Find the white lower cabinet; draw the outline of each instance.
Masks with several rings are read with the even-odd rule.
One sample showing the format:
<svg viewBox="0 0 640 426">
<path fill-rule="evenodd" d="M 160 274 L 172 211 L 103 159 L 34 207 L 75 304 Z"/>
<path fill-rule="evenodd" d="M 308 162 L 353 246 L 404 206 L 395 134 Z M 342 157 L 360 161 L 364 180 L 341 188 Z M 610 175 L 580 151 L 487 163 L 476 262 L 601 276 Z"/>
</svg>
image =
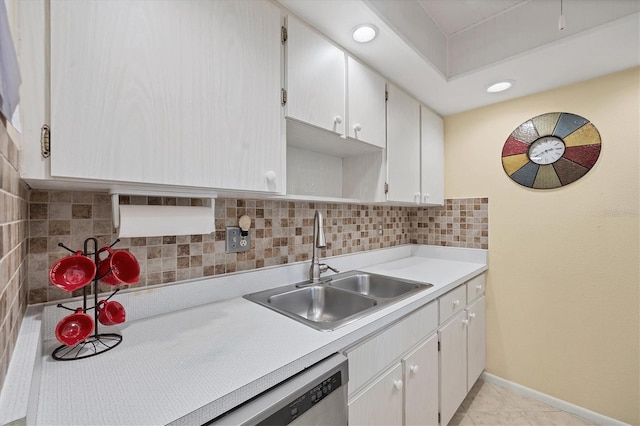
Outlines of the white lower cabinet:
<svg viewBox="0 0 640 426">
<path fill-rule="evenodd" d="M 436 329 L 438 320 L 437 302 L 433 302 L 419 309 L 390 327 L 359 344 L 345 351 L 349 361 L 350 374 L 349 385 L 349 425 L 394 425 L 413 424 L 418 425 L 437 424 L 438 392 L 438 358 Z"/>
<path fill-rule="evenodd" d="M 404 406 L 405 414 L 404 425 L 438 425 L 438 336 L 435 334 L 402 360 L 404 376 L 405 391 Z"/>
<path fill-rule="evenodd" d="M 486 361 L 486 342 L 485 297 L 483 296 L 467 308 L 468 325 L 467 336 L 467 390 L 468 392 L 481 374 L 485 367 Z"/>
<path fill-rule="evenodd" d="M 349 425 L 401 425 L 403 417 L 403 395 L 402 364 L 397 363 L 394 368 L 381 376 L 369 387 L 349 404 Z"/>
<path fill-rule="evenodd" d="M 445 425 L 449 422 L 464 399 L 467 393 L 467 380 L 466 355 L 467 347 L 466 312 L 462 311 L 455 315 L 452 320 L 438 330 L 440 342 L 440 404 L 441 424 Z"/>
<path fill-rule="evenodd" d="M 439 361 L 440 365 L 440 422 L 444 426 L 449 422 L 485 367 L 486 351 L 485 301 L 484 290 L 484 274 L 455 289 L 440 298 L 441 320 L 441 325 L 437 332 L 440 343 Z M 460 310 L 443 319 L 442 314 L 443 305 L 447 306 L 461 300 L 460 296 L 464 296 L 464 291 L 472 299 L 467 302 L 464 310 Z"/>
<path fill-rule="evenodd" d="M 349 360 L 350 377 L 348 386 L 349 402 L 349 425 L 447 425 L 485 367 L 485 277 L 483 273 L 456 287 L 382 331 L 344 351 Z"/>
</svg>

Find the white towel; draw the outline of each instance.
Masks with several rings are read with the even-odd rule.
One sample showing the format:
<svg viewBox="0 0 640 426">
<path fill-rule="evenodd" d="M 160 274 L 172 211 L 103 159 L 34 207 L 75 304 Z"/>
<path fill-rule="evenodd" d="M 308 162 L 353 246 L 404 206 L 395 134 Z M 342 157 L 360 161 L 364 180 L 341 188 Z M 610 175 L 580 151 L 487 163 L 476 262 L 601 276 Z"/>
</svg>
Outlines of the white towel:
<svg viewBox="0 0 640 426">
<path fill-rule="evenodd" d="M 0 111 L 4 117 L 8 119 L 17 130 L 21 130 L 18 118 L 17 109 L 20 98 L 19 89 L 21 80 L 15 47 L 12 40 L 8 19 L 6 5 L 4 0 L 0 0 Z"/>
</svg>

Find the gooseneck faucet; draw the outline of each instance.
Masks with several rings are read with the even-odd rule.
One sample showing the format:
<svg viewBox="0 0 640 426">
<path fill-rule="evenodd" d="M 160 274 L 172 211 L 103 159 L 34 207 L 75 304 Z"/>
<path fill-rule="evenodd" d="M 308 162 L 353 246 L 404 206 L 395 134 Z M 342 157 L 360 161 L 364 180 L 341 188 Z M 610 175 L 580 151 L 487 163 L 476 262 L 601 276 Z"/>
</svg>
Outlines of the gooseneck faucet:
<svg viewBox="0 0 640 426">
<path fill-rule="evenodd" d="M 312 262 L 310 267 L 309 282 L 314 283 L 321 282 L 320 275 L 330 269 L 338 274 L 339 271 L 325 264 L 319 262 L 319 258 L 316 249 L 326 248 L 326 240 L 323 227 L 323 216 L 317 209 L 314 216 L 313 235 L 313 241 Z"/>
</svg>

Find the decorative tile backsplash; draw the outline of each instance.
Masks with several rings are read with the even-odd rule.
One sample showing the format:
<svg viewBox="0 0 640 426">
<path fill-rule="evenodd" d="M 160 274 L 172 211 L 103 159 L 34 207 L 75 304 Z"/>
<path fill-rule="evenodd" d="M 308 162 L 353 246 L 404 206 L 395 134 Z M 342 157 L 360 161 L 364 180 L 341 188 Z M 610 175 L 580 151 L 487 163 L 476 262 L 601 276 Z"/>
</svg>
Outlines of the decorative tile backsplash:
<svg viewBox="0 0 640 426">
<path fill-rule="evenodd" d="M 443 207 L 415 208 L 411 211 L 413 232 L 411 242 L 417 244 L 423 244 L 482 249 L 488 249 L 488 198 L 469 198 L 465 199 L 446 199 Z"/>
<path fill-rule="evenodd" d="M 17 338 L 20 325 L 27 303 L 27 243 L 26 239 L 28 223 L 27 216 L 27 207 L 28 191 L 26 187 L 20 180 L 18 170 L 18 150 L 15 144 L 9 136 L 4 118 L 0 117 L 0 390 L 2 387 Z"/>
<path fill-rule="evenodd" d="M 327 248 L 322 250 L 320 256 L 325 257 L 412 243 L 487 248 L 487 222 L 480 219 L 481 212 L 487 217 L 487 199 L 449 200 L 443 208 L 423 208 L 373 205 L 325 203 L 220 198 L 216 200 L 215 215 L 216 233 L 202 235 L 123 238 L 115 247 L 129 250 L 139 261 L 141 268 L 140 282 L 130 287 L 141 287 L 276 265 L 309 260 L 312 252 L 313 218 L 316 209 L 324 213 Z M 117 235 L 112 227 L 110 197 L 106 193 L 31 190 L 29 203 L 29 303 L 59 300 L 70 295 L 50 285 L 48 279 L 48 271 L 51 264 L 69 252 L 58 246 L 59 242 L 73 249 L 81 249 L 84 239 L 95 235 L 101 247 L 111 244 Z M 251 248 L 247 253 L 225 253 L 225 226 L 238 226 L 238 218 L 246 213 L 252 220 L 250 232 Z M 120 196 L 120 204 L 179 205 L 202 205 L 201 199 Z M 103 285 L 99 291 L 109 291 L 111 287 Z M 382 236 L 378 236 L 378 225 L 382 225 Z"/>
</svg>

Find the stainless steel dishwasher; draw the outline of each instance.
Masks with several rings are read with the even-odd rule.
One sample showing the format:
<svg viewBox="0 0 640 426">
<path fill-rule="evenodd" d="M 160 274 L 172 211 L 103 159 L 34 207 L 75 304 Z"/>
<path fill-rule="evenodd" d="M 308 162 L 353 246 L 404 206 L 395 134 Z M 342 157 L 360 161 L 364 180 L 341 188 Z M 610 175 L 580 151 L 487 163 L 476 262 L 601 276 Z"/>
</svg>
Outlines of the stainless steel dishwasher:
<svg viewBox="0 0 640 426">
<path fill-rule="evenodd" d="M 241 406 L 207 424 L 214 425 L 305 425 L 342 426 L 348 424 L 347 388 L 348 376 L 348 365 L 347 358 L 339 354 L 335 354 L 290 378 Z"/>
</svg>

